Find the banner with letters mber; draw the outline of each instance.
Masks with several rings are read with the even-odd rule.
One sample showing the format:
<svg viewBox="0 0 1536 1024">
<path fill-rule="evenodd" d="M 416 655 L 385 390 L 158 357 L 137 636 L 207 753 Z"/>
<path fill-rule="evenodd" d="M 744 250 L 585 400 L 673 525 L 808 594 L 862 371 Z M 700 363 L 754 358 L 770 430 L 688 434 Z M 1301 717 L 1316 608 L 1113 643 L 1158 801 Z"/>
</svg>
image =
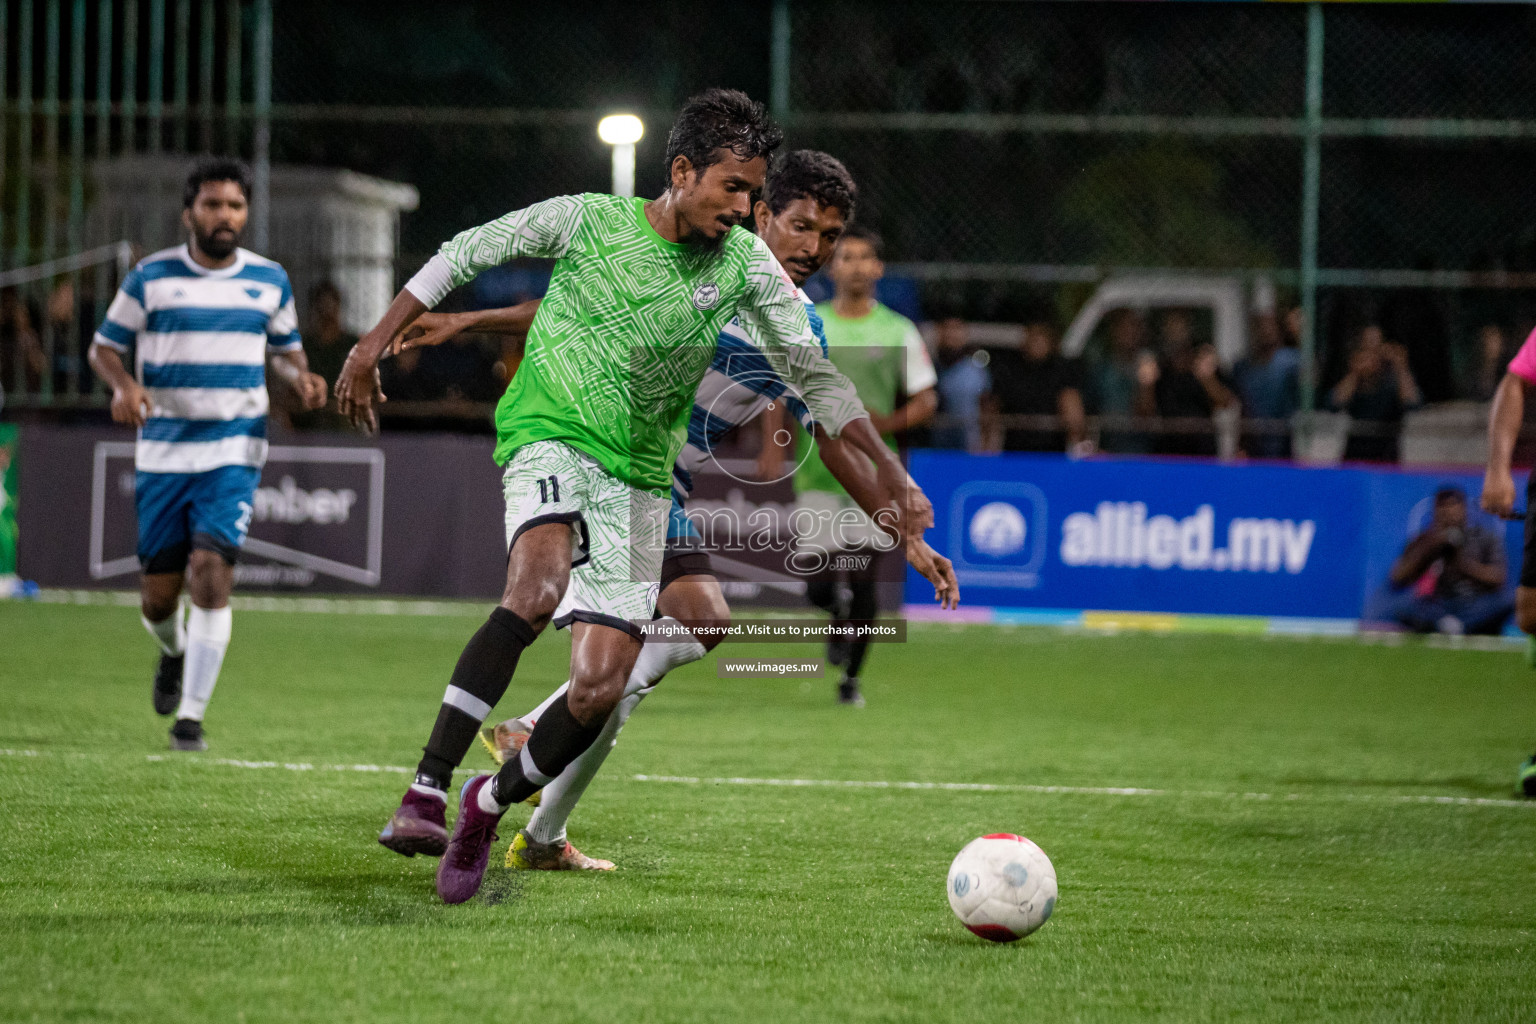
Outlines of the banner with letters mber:
<svg viewBox="0 0 1536 1024">
<path fill-rule="evenodd" d="M 499 468 L 493 463 L 491 438 L 444 435 L 404 435 L 370 439 L 347 435 L 289 435 L 275 436 L 251 507 L 249 532 L 235 576 L 238 589 L 331 593 L 367 593 L 494 598 L 503 588 L 506 558 Z M 21 445 L 30 470 L 23 479 L 21 571 L 49 587 L 137 588 L 134 446 L 130 432 L 105 428 L 26 426 Z"/>
<path fill-rule="evenodd" d="M 954 560 L 966 606 L 1054 610 L 1099 610 L 1351 620 L 1369 617 L 1378 605 L 1389 567 L 1410 538 L 1428 525 L 1435 488 L 1452 483 L 1467 491 L 1474 521 L 1503 533 L 1512 584 L 1518 572 L 1522 529 L 1476 512 L 1481 475 L 1363 468 L 1308 468 L 1269 464 L 1232 465 L 1182 460 L 1088 459 L 1016 454 L 989 456 L 919 451 L 912 455 L 911 472 L 928 493 L 935 507 L 934 545 Z M 909 571 L 907 602 L 920 605 L 931 601 L 931 588 Z"/>
</svg>

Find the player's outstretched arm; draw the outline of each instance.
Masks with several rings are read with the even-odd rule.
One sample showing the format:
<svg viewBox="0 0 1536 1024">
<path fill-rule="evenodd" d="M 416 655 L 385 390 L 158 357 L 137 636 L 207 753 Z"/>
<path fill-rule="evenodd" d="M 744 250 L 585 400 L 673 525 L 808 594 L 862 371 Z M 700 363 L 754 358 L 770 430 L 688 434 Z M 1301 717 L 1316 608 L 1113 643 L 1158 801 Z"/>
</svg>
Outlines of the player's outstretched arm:
<svg viewBox="0 0 1536 1024">
<path fill-rule="evenodd" d="M 932 549 L 922 537 L 923 529 L 909 530 L 886 492 L 876 480 L 868 459 L 843 441 L 829 438 L 819 427 L 815 434 L 819 456 L 833 476 L 885 534 L 895 542 L 902 544 L 907 561 L 935 587 L 935 600 L 947 609 L 957 607 L 960 599 L 958 583 L 949 560 Z"/>
<path fill-rule="evenodd" d="M 436 346 L 464 333 L 482 333 L 524 336 L 528 333 L 541 300 L 534 299 L 509 307 L 453 313 L 423 313 L 393 340 L 389 348 L 389 354 L 397 355 L 406 350 Z"/>
<path fill-rule="evenodd" d="M 1495 393 L 1490 412 L 1489 431 L 1489 454 L 1480 506 L 1489 513 L 1506 517 L 1513 514 L 1516 500 L 1516 490 L 1511 471 L 1513 452 L 1523 422 L 1525 390 L 1531 385 L 1515 373 L 1506 373 Z"/>
<path fill-rule="evenodd" d="M 789 279 L 762 240 L 751 237 L 752 252 L 747 270 L 748 284 L 737 312 L 751 337 L 759 340 L 775 371 L 800 392 L 814 419 L 831 438 L 843 437 L 874 462 L 877 482 L 902 510 L 906 535 L 921 535 L 919 524 L 932 524 L 932 506 L 907 475 L 901 463 L 876 432 L 852 384 L 827 357 L 810 324 L 803 304 Z"/>
<path fill-rule="evenodd" d="M 371 432 L 377 431 L 376 404 L 384 401 L 376 364 L 395 339 L 428 310 L 440 303 L 453 288 L 463 285 L 486 270 L 519 257 L 559 258 L 565 255 L 583 222 L 585 199 L 580 196 L 560 196 L 512 212 L 492 222 L 461 232 L 443 245 L 394 300 L 382 320 L 353 346 L 335 388 L 339 408 L 355 425 Z"/>
<path fill-rule="evenodd" d="M 387 400 L 382 390 L 377 365 L 378 361 L 392 339 L 426 311 L 427 307 L 407 287 L 398 294 L 379 323 L 359 340 L 350 351 L 339 374 L 335 389 L 338 410 L 355 426 L 370 434 L 378 432 L 377 406 Z"/>
</svg>

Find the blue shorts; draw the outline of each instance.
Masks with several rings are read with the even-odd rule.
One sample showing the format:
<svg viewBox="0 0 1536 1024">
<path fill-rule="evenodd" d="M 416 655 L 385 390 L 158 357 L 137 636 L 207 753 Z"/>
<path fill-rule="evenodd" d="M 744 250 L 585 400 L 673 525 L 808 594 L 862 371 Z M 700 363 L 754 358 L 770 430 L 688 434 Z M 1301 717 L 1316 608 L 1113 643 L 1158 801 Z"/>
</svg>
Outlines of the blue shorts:
<svg viewBox="0 0 1536 1024">
<path fill-rule="evenodd" d="M 701 542 L 702 538 L 695 524 L 686 514 L 682 503 L 674 492 L 668 518 L 667 541 L 669 546 L 683 542 Z"/>
<path fill-rule="evenodd" d="M 666 546 L 662 568 L 661 586 L 663 590 L 676 579 L 683 576 L 715 575 L 704 540 L 695 523 L 685 513 L 682 503 L 674 492 L 669 514 Z"/>
<path fill-rule="evenodd" d="M 254 510 L 254 493 L 262 471 L 258 467 L 228 466 L 193 474 L 136 472 L 135 494 L 138 522 L 138 557 L 146 574 L 182 572 L 193 549 L 213 550 L 233 566 L 246 536 Z"/>
</svg>

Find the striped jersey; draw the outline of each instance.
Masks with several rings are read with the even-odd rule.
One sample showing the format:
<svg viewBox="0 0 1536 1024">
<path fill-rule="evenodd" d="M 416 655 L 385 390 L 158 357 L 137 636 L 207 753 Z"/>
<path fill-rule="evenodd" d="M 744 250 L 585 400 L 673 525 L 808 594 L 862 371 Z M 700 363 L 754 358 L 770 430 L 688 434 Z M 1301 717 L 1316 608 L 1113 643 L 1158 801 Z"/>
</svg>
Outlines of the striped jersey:
<svg viewBox="0 0 1536 1024">
<path fill-rule="evenodd" d="M 147 256 L 126 275 L 94 340 L 125 355 L 132 347 L 137 378 L 147 391 L 153 410 L 137 436 L 136 469 L 150 473 L 198 473 L 229 465 L 261 466 L 266 459 L 268 399 L 264 365 L 269 351 L 293 351 L 302 348 L 292 290 L 286 271 L 277 263 L 240 248 L 233 265 L 213 271 L 194 262 L 186 244 Z"/>
<path fill-rule="evenodd" d="M 697 391 L 688 424 L 686 441 L 674 465 L 672 488 L 676 499 L 684 502 L 692 491 L 692 473 L 704 465 L 723 438 L 736 428 L 753 420 L 772 402 L 781 398 L 788 411 L 810 432 L 815 422 L 805 402 L 774 370 L 767 357 L 738 319 L 732 319 L 718 336 L 715 353 Z M 824 354 L 828 351 L 823 321 L 805 290 L 796 289 L 798 298 L 804 303 L 811 329 Z"/>
</svg>

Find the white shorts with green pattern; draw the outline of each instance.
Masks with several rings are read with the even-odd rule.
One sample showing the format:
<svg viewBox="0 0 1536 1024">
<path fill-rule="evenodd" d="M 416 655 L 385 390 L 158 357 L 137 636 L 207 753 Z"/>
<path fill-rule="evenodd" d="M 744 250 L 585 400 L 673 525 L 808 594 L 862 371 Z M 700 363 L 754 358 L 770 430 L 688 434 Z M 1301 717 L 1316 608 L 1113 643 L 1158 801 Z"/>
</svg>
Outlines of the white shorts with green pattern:
<svg viewBox="0 0 1536 1024">
<path fill-rule="evenodd" d="M 509 553 L 523 531 L 552 522 L 571 526 L 571 579 L 553 619 L 557 629 L 579 621 L 619 628 L 641 638 L 640 625 L 653 619 L 658 594 L 670 499 L 634 488 L 613 476 L 591 456 L 558 441 L 539 441 L 518 449 L 504 469 L 505 525 Z"/>
</svg>

